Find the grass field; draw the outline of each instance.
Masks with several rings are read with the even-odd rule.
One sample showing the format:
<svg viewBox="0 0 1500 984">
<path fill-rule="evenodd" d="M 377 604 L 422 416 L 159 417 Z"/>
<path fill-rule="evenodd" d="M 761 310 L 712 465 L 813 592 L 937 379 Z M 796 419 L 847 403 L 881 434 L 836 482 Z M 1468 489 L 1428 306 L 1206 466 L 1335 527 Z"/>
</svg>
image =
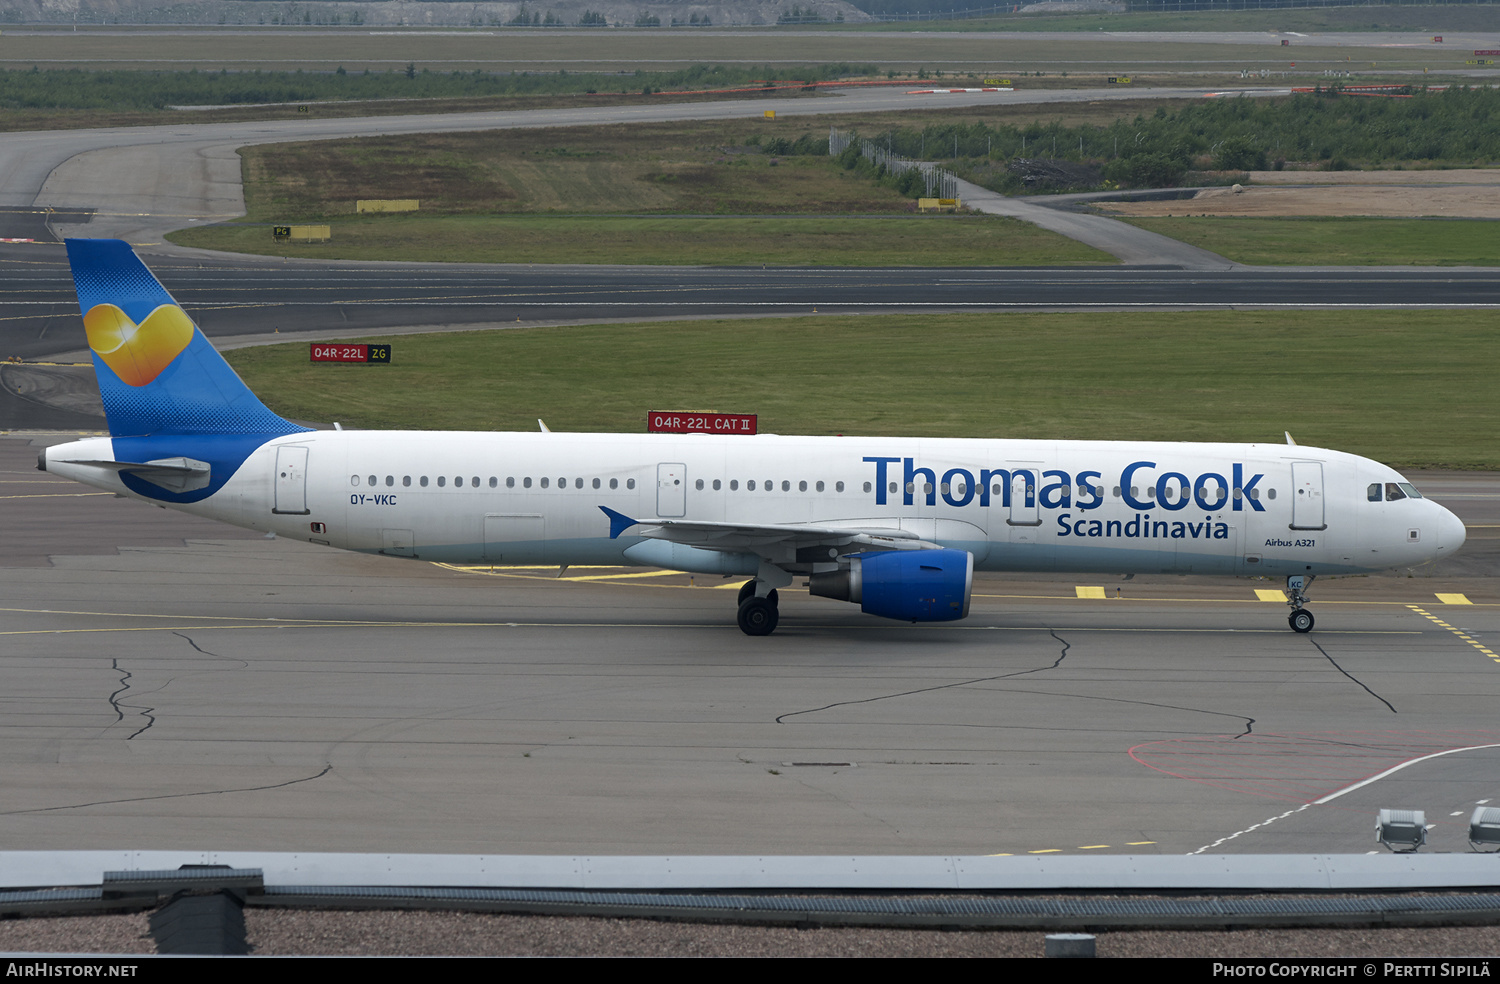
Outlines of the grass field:
<svg viewBox="0 0 1500 984">
<path fill-rule="evenodd" d="M 788 156 L 763 152 L 771 139 L 826 141 L 828 122 L 750 120 L 424 135 L 250 147 L 243 153 L 248 222 L 182 230 L 169 238 L 182 245 L 250 253 L 360 259 L 423 259 L 474 262 L 836 265 L 1040 265 L 1114 262 L 1112 257 L 1024 223 L 990 216 L 915 216 L 915 201 L 841 168 L 827 156 Z M 330 223 L 333 241 L 319 245 L 280 243 L 272 239 L 270 224 Z M 358 198 L 416 198 L 422 203 L 417 214 L 354 216 Z"/>
<path fill-rule="evenodd" d="M 1126 218 L 1132 224 L 1211 251 L 1238 262 L 1261 265 L 1377 265 L 1500 266 L 1500 222 L 1484 220 L 1291 217 L 1265 218 L 1237 217 Z"/>
<path fill-rule="evenodd" d="M 1237 72 L 1241 68 L 1284 67 L 1293 60 L 1304 73 L 1314 74 L 1348 59 L 1367 65 L 1372 59 L 1387 67 L 1462 68 L 1467 52 L 1404 47 L 1354 48 L 1318 44 L 1316 38 L 1299 39 L 1289 55 L 1273 36 L 1233 43 L 1126 41 L 1100 31 L 1079 31 L 1074 38 L 1000 38 L 982 33 L 932 31 L 917 27 L 902 31 L 748 29 L 695 32 L 663 30 L 490 30 L 439 34 L 417 31 L 373 32 L 364 29 L 216 30 L 178 39 L 163 34 L 93 29 L 75 34 L 7 28 L 0 40 L 0 66 L 12 68 L 55 67 L 229 70 L 270 69 L 316 71 L 402 71 L 408 63 L 434 71 L 623 71 L 676 69 L 691 63 L 814 65 L 834 61 L 874 63 L 883 71 L 929 70 L 1002 72 L 1035 71 L 1106 74 L 1140 74 L 1150 71 Z"/>
<path fill-rule="evenodd" d="M 408 261 L 415 257 L 438 262 L 772 266 L 1039 266 L 1114 263 L 1114 257 L 1017 220 L 990 216 L 675 216 L 641 217 L 556 215 L 552 216 L 452 216 L 446 217 L 372 216 L 337 224 L 332 242 L 317 244 L 277 243 L 267 226 L 220 226 L 183 231 L 169 237 L 178 244 L 239 252 L 317 258 Z"/>
<path fill-rule="evenodd" d="M 1258 441 L 1280 444 L 1287 429 L 1303 444 L 1339 448 L 1405 467 L 1500 468 L 1500 406 L 1486 397 L 1500 363 L 1493 340 L 1500 320 L 1495 312 L 1248 312 L 820 317 L 526 329 L 390 338 L 394 357 L 391 366 L 310 365 L 306 343 L 232 350 L 227 358 L 274 410 L 293 417 L 367 428 L 534 430 L 539 416 L 554 430 L 640 432 L 650 408 L 758 412 L 762 431 L 780 433 L 1056 438 Z"/>
</svg>

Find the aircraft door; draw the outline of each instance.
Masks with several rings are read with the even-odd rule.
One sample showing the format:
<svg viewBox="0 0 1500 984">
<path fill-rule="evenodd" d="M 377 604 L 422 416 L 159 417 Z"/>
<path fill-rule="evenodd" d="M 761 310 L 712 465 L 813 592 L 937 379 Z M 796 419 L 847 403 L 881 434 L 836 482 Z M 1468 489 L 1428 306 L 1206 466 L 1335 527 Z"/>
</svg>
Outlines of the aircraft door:
<svg viewBox="0 0 1500 984">
<path fill-rule="evenodd" d="M 1038 472 L 1023 468 L 1012 471 L 1009 515 L 1007 521 L 1010 526 L 1041 526 L 1037 495 Z"/>
<path fill-rule="evenodd" d="M 1301 461 L 1292 463 L 1292 478 L 1293 492 L 1291 529 L 1322 530 L 1327 529 L 1324 506 L 1322 462 Z"/>
<path fill-rule="evenodd" d="M 685 515 L 686 487 L 686 468 L 684 463 L 661 463 L 658 467 L 657 510 L 658 517 L 681 517 Z"/>
<path fill-rule="evenodd" d="M 309 449 L 305 446 L 280 446 L 277 450 L 273 513 L 280 514 L 305 515 L 309 513 L 306 498 L 306 469 Z"/>
</svg>

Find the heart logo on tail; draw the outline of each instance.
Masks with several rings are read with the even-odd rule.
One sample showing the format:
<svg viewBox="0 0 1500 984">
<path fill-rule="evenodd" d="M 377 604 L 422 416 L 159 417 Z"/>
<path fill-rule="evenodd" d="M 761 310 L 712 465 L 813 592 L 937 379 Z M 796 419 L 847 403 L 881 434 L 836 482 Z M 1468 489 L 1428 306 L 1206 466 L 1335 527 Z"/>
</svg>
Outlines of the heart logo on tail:
<svg viewBox="0 0 1500 984">
<path fill-rule="evenodd" d="M 90 347 L 125 383 L 138 388 L 152 382 L 191 342 L 195 331 L 194 324 L 181 308 L 174 305 L 163 305 L 155 309 L 140 325 L 136 325 L 117 305 L 103 302 L 90 309 L 83 318 Z"/>
</svg>

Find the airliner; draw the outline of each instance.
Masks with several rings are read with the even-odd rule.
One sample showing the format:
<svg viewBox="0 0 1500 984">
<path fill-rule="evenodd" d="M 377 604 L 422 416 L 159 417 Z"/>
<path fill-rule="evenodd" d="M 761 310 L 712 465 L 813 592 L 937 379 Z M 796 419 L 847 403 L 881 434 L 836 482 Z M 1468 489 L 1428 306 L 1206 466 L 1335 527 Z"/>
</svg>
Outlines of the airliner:
<svg viewBox="0 0 1500 984">
<path fill-rule="evenodd" d="M 66 246 L 111 435 L 46 448 L 38 468 L 111 492 L 260 531 L 358 552 L 447 563 L 514 565 L 634 565 L 748 579 L 739 591 L 737 622 L 746 635 L 769 635 L 778 626 L 778 590 L 801 578 L 812 595 L 858 604 L 867 614 L 911 622 L 957 620 L 969 614 L 975 571 L 1203 574 L 1284 578 L 1291 629 L 1308 633 L 1315 623 L 1306 601 L 1313 578 L 1413 566 L 1451 555 L 1466 539 L 1463 522 L 1388 466 L 1352 454 L 1292 444 L 1173 443 L 695 434 L 608 434 L 313 430 L 277 416 L 254 395 L 125 242 L 69 240 Z"/>
</svg>

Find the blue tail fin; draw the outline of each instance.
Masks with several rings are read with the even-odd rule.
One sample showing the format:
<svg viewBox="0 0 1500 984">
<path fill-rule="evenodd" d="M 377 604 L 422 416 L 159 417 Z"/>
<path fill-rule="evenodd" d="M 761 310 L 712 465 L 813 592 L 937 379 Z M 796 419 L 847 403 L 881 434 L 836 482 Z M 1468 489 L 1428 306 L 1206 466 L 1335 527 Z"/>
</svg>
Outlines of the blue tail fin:
<svg viewBox="0 0 1500 984">
<path fill-rule="evenodd" d="M 271 412 L 249 389 L 124 241 L 69 239 L 66 246 L 111 435 L 117 437 L 159 435 L 281 435 L 307 430 Z"/>
</svg>

